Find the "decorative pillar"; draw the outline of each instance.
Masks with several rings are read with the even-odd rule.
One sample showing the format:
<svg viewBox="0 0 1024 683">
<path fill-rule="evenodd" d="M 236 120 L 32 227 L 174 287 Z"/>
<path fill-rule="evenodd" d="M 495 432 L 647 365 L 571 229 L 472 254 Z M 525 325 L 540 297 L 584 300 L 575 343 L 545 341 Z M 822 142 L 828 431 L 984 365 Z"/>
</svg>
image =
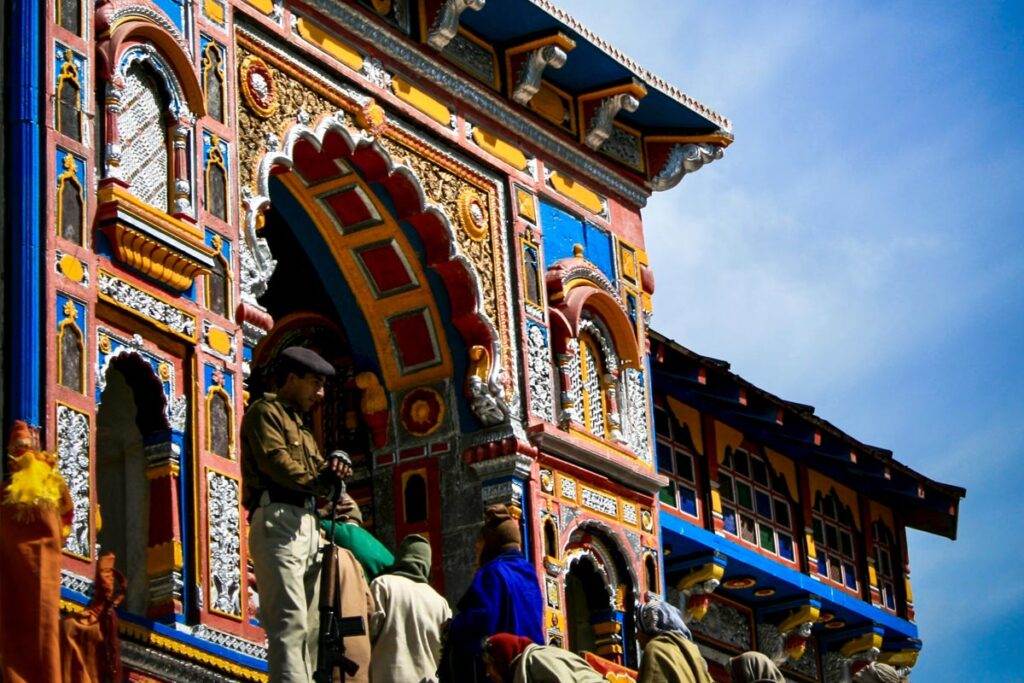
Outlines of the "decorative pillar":
<svg viewBox="0 0 1024 683">
<path fill-rule="evenodd" d="M 612 372 L 610 371 L 605 374 L 603 379 L 607 388 L 606 393 L 608 422 L 611 439 L 617 443 L 626 444 L 626 440 L 623 436 L 622 429 L 622 422 L 618 399 L 619 371 Z"/>
<path fill-rule="evenodd" d="M 623 643 L 624 618 L 625 614 L 618 594 L 614 597 L 615 606 L 609 609 L 591 612 L 590 621 L 595 637 L 596 648 L 597 654 L 617 664 L 622 664 L 624 651 Z"/>
<path fill-rule="evenodd" d="M 580 413 L 580 389 L 579 342 L 575 337 L 566 340 L 564 352 L 557 353 L 557 358 L 561 391 L 560 396 L 560 411 L 559 420 L 563 428 L 574 422 L 582 424 L 582 417 Z"/>
<path fill-rule="evenodd" d="M 779 625 L 779 631 L 783 638 L 783 649 L 786 656 L 793 660 L 798 660 L 804 655 L 811 632 L 820 615 L 820 602 L 810 599 L 807 603 L 792 610 Z"/>
<path fill-rule="evenodd" d="M 800 519 L 802 519 L 804 527 L 804 546 L 806 551 L 804 555 L 801 569 L 806 574 L 814 576 L 817 565 L 816 549 L 813 534 L 813 506 L 814 502 L 811 496 L 808 473 L 805 465 L 799 462 L 797 469 L 799 493 Z"/>
<path fill-rule="evenodd" d="M 180 454 L 184 452 L 184 428 L 159 431 L 147 436 L 144 443 L 147 465 L 146 475 L 149 483 L 149 515 L 147 553 L 147 574 L 149 586 L 149 605 L 146 616 L 160 621 L 171 622 L 184 620 L 184 563 L 181 527 L 180 470 Z"/>
<path fill-rule="evenodd" d="M 182 219 L 193 220 L 190 214 L 192 210 L 189 174 L 188 169 L 188 140 L 193 121 L 192 117 L 187 114 L 180 117 L 171 129 L 172 143 L 172 159 L 173 175 L 172 198 L 173 216 Z"/>
<path fill-rule="evenodd" d="M 705 525 L 707 529 L 721 535 L 724 531 L 724 521 L 719 490 L 718 471 L 719 466 L 717 436 L 714 426 L 714 418 L 704 413 L 700 413 L 701 429 L 703 437 L 704 452 L 708 475 L 707 488 L 710 505 L 711 514 L 706 516 Z"/>
<path fill-rule="evenodd" d="M 105 151 L 104 158 L 104 167 L 101 171 L 103 178 L 114 178 L 121 181 L 120 169 L 121 157 L 120 135 L 118 121 L 121 112 L 124 83 L 119 77 L 114 77 L 108 82 L 105 95 L 104 120 Z"/>
<path fill-rule="evenodd" d="M 863 597 L 871 604 L 877 607 L 882 607 L 882 600 L 876 565 L 874 529 L 872 525 L 870 504 L 868 498 L 862 494 L 858 494 L 858 506 L 860 514 L 860 523 L 862 531 L 864 561 L 859 569 L 863 571 L 863 575 L 867 580 L 863 592 Z"/>
</svg>

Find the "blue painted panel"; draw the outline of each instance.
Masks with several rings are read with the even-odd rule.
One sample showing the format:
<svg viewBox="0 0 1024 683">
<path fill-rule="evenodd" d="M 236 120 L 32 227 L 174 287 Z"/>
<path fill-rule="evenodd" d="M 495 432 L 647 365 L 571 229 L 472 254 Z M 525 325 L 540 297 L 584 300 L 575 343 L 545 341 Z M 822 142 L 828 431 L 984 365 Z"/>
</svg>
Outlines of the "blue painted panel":
<svg viewBox="0 0 1024 683">
<path fill-rule="evenodd" d="M 178 29 L 180 31 L 184 32 L 184 19 L 185 7 L 187 0 L 152 0 L 172 21 Z"/>
<path fill-rule="evenodd" d="M 205 234 L 204 243 L 208 246 L 212 248 L 216 237 L 220 237 L 221 240 L 220 253 L 229 265 L 231 264 L 231 242 L 218 233 L 210 229 L 206 229 Z"/>
<path fill-rule="evenodd" d="M 558 260 L 573 257 L 574 245 L 582 245 L 584 257 L 595 265 L 611 282 L 615 283 L 615 276 L 613 252 L 613 241 L 610 234 L 594 225 L 585 222 L 561 208 L 541 200 L 541 225 L 543 237 L 543 245 L 546 262 L 549 266 Z"/>
<path fill-rule="evenodd" d="M 741 572 L 745 574 L 765 575 L 771 579 L 773 585 L 784 584 L 797 593 L 808 593 L 832 605 L 828 608 L 850 613 L 857 619 L 873 622 L 887 628 L 890 637 L 895 635 L 912 638 L 919 636 L 917 626 L 905 620 L 890 614 L 844 592 L 815 580 L 808 576 L 772 561 L 761 555 L 713 533 L 668 514 L 661 514 L 660 518 L 663 544 L 681 544 L 685 553 L 703 550 L 717 551 L 728 557 L 727 572 L 732 573 L 736 565 L 742 565 Z"/>
<path fill-rule="evenodd" d="M 233 374 L 225 371 L 212 364 L 206 363 L 203 369 L 204 382 L 203 387 L 204 394 L 208 394 L 212 387 L 218 386 L 224 389 L 229 395 L 233 397 Z M 219 371 L 221 376 L 219 383 L 214 377 Z"/>
</svg>

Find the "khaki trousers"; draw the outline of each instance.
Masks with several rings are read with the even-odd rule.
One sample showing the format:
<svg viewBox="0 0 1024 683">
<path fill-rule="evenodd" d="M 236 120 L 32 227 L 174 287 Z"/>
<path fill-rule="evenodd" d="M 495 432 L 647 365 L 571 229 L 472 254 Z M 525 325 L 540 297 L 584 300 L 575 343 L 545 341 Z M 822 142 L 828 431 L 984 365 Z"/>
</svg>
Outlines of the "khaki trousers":
<svg viewBox="0 0 1024 683">
<path fill-rule="evenodd" d="M 281 503 L 261 505 L 254 513 L 249 529 L 249 547 L 257 582 L 260 621 L 268 637 L 268 657 L 270 683 L 309 683 L 315 670 L 319 630 L 319 613 L 318 608 L 321 537 L 316 516 L 300 507 Z"/>
</svg>

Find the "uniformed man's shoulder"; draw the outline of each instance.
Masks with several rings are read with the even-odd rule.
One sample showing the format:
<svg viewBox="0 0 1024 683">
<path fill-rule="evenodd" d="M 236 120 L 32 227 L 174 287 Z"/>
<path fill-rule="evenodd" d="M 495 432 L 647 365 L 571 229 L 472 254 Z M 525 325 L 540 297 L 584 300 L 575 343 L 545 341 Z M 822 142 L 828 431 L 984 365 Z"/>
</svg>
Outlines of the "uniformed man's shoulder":
<svg viewBox="0 0 1024 683">
<path fill-rule="evenodd" d="M 263 396 L 249 404 L 245 412 L 244 421 L 250 421 L 258 416 L 264 416 L 270 414 L 279 414 L 284 413 L 284 406 L 275 393 L 267 392 Z"/>
</svg>

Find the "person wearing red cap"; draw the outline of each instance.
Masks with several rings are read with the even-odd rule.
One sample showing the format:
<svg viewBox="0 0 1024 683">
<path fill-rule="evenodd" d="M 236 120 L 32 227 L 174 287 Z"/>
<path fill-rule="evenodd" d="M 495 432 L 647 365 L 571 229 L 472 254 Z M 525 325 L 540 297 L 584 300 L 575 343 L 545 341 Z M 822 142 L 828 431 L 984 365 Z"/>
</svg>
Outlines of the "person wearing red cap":
<svg viewBox="0 0 1024 683">
<path fill-rule="evenodd" d="M 528 638 L 506 633 L 499 633 L 487 639 L 483 649 L 483 660 L 488 680 L 493 683 L 605 683 L 605 678 L 595 670 L 579 655 L 557 646 L 535 644 Z"/>
<path fill-rule="evenodd" d="M 536 643 L 543 643 L 543 601 L 535 569 L 522 553 L 519 523 L 504 504 L 495 504 L 485 510 L 484 523 L 478 538 L 479 567 L 470 587 L 457 604 L 458 612 L 450 624 L 440 670 L 441 680 L 462 683 L 486 680 L 481 655 L 483 641 L 496 633 L 507 633 L 525 637 Z"/>
<path fill-rule="evenodd" d="M 250 514 L 249 546 L 260 599 L 259 619 L 268 636 L 268 672 L 271 682 L 309 683 L 316 667 L 319 624 L 318 604 L 321 538 L 317 513 L 317 497 L 326 497 L 339 480 L 351 471 L 341 458 L 324 459 L 303 416 L 323 399 L 325 380 L 335 374 L 333 367 L 313 350 L 290 346 L 279 353 L 275 375 L 276 393 L 268 392 L 249 406 L 242 421 L 243 504 Z"/>
</svg>

